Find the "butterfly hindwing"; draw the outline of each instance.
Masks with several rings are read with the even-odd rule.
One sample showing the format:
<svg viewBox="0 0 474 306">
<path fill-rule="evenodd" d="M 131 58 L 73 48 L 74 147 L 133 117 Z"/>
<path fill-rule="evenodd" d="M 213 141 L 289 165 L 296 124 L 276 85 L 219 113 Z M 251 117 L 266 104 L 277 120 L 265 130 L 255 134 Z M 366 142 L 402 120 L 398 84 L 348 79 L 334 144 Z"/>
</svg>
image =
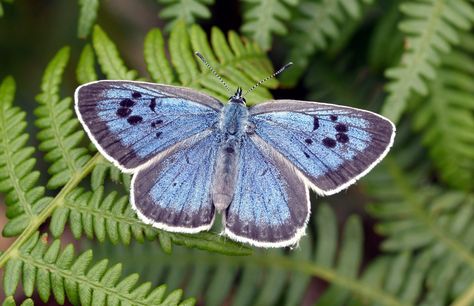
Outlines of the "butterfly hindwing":
<svg viewBox="0 0 474 306">
<path fill-rule="evenodd" d="M 132 179 L 132 205 L 142 220 L 159 228 L 172 231 L 191 233 L 209 229 L 213 223 L 215 211 L 212 201 L 210 191 L 214 165 L 218 147 L 218 137 L 214 132 L 206 131 L 195 136 L 170 150 L 166 151 L 161 158 L 155 160 L 137 172 Z"/>
<path fill-rule="evenodd" d="M 309 193 L 303 182 L 289 163 L 277 152 L 256 135 L 243 138 L 239 163 L 239 171 L 234 196 L 232 202 L 225 212 L 225 233 L 232 239 L 262 247 L 278 247 L 290 245 L 297 242 L 304 231 L 309 215 Z"/>
<path fill-rule="evenodd" d="M 159 153 L 192 136 L 207 129 L 218 121 L 218 117 L 222 104 L 216 99 L 187 88 L 178 87 L 131 81 L 98 81 L 83 85 L 76 90 L 76 111 L 87 132 L 100 151 L 124 171 L 132 172 L 136 168 L 145 164 Z"/>
<path fill-rule="evenodd" d="M 390 121 L 374 113 L 357 109 L 329 104 L 303 101 L 287 100 L 279 100 L 268 103 L 260 104 L 251 108 L 249 121 L 254 125 L 255 133 L 279 152 L 300 171 L 318 193 L 329 195 L 347 187 L 360 177 L 366 173 L 385 156 L 393 142 L 395 127 Z"/>
</svg>

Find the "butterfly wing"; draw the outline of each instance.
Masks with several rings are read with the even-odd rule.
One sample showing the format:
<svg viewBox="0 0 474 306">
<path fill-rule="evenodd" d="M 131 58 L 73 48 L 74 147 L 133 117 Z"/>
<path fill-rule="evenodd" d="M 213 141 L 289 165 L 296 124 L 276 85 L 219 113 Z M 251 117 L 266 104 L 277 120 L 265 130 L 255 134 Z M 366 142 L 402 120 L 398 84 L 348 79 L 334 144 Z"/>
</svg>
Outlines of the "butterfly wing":
<svg viewBox="0 0 474 306">
<path fill-rule="evenodd" d="M 117 165 L 122 171 L 132 172 L 138 167 L 149 161 L 159 153 L 192 136 L 209 128 L 218 121 L 218 117 L 222 104 L 214 98 L 186 88 L 131 81 L 97 81 L 80 86 L 75 93 L 76 113 L 91 139 L 102 154 Z"/>
<path fill-rule="evenodd" d="M 210 191 L 214 165 L 218 147 L 218 136 L 213 132 L 205 131 L 187 140 L 167 151 L 160 157 L 139 170 L 132 179 L 131 192 L 131 200 L 132 206 L 142 221 L 152 224 L 156 227 L 170 231 L 191 233 L 209 229 L 212 225 L 215 213 Z"/>
<path fill-rule="evenodd" d="M 294 244 L 298 241 L 303 233 L 309 216 L 310 206 L 308 189 L 293 167 L 287 162 L 283 156 L 266 143 L 258 136 L 254 134 L 243 139 L 239 163 L 239 169 L 234 196 L 232 202 L 225 212 L 225 233 L 232 239 L 261 247 L 281 247 Z"/>
<path fill-rule="evenodd" d="M 289 100 L 277 100 L 251 107 L 249 120 L 255 127 L 255 133 L 279 152 L 298 169 L 309 182 L 310 186 L 318 193 L 328 195 L 336 193 L 352 184 L 359 178 L 364 175 L 384 157 L 393 143 L 395 132 L 395 126 L 388 119 L 371 112 L 353 108 L 313 102 Z"/>
</svg>

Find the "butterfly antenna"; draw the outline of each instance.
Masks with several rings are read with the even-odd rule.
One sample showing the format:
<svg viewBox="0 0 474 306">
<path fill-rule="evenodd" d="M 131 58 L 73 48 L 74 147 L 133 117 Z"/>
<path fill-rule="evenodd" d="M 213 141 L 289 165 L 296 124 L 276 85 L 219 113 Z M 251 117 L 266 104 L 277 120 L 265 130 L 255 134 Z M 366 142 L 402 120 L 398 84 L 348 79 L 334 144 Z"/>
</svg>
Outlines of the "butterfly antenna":
<svg viewBox="0 0 474 306">
<path fill-rule="evenodd" d="M 195 55 L 200 58 L 200 59 L 206 66 L 218 79 L 223 85 L 227 90 L 228 92 L 232 94 L 233 93 L 225 82 L 222 78 L 215 70 L 207 61 L 201 53 L 197 52 L 195 52 Z"/>
<path fill-rule="evenodd" d="M 292 65 L 294 64 L 291 62 L 289 62 L 277 71 L 273 73 L 273 74 L 263 79 L 258 82 L 245 92 L 242 96 L 244 96 L 246 95 L 258 87 L 263 83 L 270 79 L 275 77 L 276 76 L 281 73 Z"/>
</svg>

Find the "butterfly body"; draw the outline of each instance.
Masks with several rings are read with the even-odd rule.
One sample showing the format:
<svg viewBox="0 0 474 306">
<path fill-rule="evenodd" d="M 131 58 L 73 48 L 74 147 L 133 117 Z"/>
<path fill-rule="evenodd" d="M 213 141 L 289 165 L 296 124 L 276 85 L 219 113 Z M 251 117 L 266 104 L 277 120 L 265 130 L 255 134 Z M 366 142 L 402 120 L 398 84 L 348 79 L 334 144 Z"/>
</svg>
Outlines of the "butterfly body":
<svg viewBox="0 0 474 306">
<path fill-rule="evenodd" d="M 233 196 L 239 168 L 239 161 L 241 150 L 242 139 L 247 136 L 248 126 L 248 111 L 244 100 L 241 96 L 241 90 L 239 89 L 234 96 L 230 98 L 227 104 L 222 108 L 221 112 L 219 128 L 219 148 L 214 169 L 214 179 L 212 185 L 212 197 L 215 208 L 220 212 L 224 211 L 231 203 Z"/>
<path fill-rule="evenodd" d="M 310 212 L 309 187 L 321 195 L 333 194 L 347 187 L 364 175 L 385 156 L 393 142 L 395 127 L 388 119 L 367 111 L 341 106 L 315 102 L 288 100 L 274 100 L 248 108 L 239 88 L 225 105 L 214 98 L 188 88 L 132 81 L 97 81 L 80 86 L 75 93 L 76 112 L 88 135 L 102 154 L 125 172 L 133 173 L 130 201 L 140 219 L 158 228 L 176 232 L 193 233 L 210 229 L 218 212 L 223 216 L 224 233 L 232 239 L 261 247 L 281 247 L 296 243 L 304 233 Z"/>
</svg>

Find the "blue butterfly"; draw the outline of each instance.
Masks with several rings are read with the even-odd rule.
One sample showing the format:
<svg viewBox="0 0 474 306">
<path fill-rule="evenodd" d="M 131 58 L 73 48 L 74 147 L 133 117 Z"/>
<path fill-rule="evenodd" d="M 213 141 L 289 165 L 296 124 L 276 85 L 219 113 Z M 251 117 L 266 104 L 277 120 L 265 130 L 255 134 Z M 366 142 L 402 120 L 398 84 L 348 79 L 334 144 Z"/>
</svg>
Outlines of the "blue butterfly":
<svg viewBox="0 0 474 306">
<path fill-rule="evenodd" d="M 248 108 L 240 87 L 225 105 L 215 98 L 188 88 L 142 82 L 102 80 L 82 85 L 75 91 L 75 109 L 81 123 L 100 152 L 124 172 L 133 173 L 131 192 L 131 205 L 141 220 L 158 228 L 173 232 L 194 233 L 210 229 L 217 212 L 223 214 L 224 233 L 232 239 L 260 247 L 283 247 L 297 243 L 303 234 L 310 215 L 309 187 L 321 195 L 330 195 L 348 187 L 374 167 L 387 153 L 393 142 L 396 127 L 388 119 L 368 111 L 324 103 L 290 100 L 273 100 Z"/>
</svg>

